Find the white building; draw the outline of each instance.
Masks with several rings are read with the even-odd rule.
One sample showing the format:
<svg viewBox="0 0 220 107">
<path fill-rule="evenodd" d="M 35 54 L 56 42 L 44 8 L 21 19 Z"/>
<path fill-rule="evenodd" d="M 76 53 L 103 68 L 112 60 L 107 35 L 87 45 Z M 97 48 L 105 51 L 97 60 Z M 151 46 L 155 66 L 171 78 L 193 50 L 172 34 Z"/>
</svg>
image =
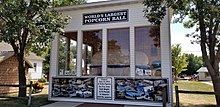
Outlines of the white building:
<svg viewBox="0 0 220 107">
<path fill-rule="evenodd" d="M 70 23 L 65 28 L 65 36 L 56 35 L 54 40 L 52 43 L 49 79 L 49 100 L 58 101 L 65 101 L 86 102 L 101 103 L 126 104 L 152 106 L 162 106 L 162 95 L 166 93 L 162 93 L 163 86 L 167 86 L 166 94 L 168 94 L 167 106 L 172 106 L 172 77 L 171 60 L 170 37 L 170 17 L 168 12 L 160 26 L 152 26 L 144 16 L 143 11 L 144 7 L 141 0 L 112 0 L 114 1 L 109 1 L 85 4 L 81 5 L 61 7 L 54 9 L 64 14 L 71 17 Z"/>
<path fill-rule="evenodd" d="M 33 53 L 29 53 L 31 54 L 27 57 L 28 62 L 29 60 L 31 64 L 32 64 L 33 68 L 29 68 L 28 70 L 28 74 L 29 78 L 27 79 L 32 80 L 37 80 L 42 78 L 43 76 L 43 71 L 42 73 L 43 69 L 42 71 L 43 67 L 43 63 L 41 62 L 43 62 L 43 58 L 40 57 Z"/>
<path fill-rule="evenodd" d="M 208 71 L 207 67 L 201 67 L 195 72 L 198 72 L 198 80 L 206 80 L 210 81 L 211 80 L 211 76 L 209 72 Z"/>
</svg>

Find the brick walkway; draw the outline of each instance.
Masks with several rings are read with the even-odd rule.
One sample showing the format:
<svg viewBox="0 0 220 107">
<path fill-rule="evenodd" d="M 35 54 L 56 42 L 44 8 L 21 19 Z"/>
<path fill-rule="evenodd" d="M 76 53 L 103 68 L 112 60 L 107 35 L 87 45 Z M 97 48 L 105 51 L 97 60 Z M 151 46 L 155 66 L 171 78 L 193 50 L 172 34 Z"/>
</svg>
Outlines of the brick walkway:
<svg viewBox="0 0 220 107">
<path fill-rule="evenodd" d="M 85 103 L 81 104 L 75 107 L 124 107 L 124 105 L 108 104 L 104 104 L 90 103 Z"/>
</svg>

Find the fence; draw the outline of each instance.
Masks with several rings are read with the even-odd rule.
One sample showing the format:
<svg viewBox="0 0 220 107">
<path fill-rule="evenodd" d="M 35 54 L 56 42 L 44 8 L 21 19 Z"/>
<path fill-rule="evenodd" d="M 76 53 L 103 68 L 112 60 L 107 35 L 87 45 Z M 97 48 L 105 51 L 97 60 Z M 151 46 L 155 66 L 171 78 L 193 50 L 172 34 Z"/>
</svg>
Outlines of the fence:
<svg viewBox="0 0 220 107">
<path fill-rule="evenodd" d="M 212 92 L 196 91 L 192 91 L 180 90 L 179 91 L 178 86 L 175 86 L 175 90 L 176 102 L 176 107 L 179 107 L 179 93 L 192 94 L 209 94 L 216 95 L 220 95 L 220 93 Z"/>
<path fill-rule="evenodd" d="M 29 87 L 29 91 L 28 100 L 28 107 L 31 105 L 31 99 L 32 89 L 33 83 L 34 82 L 30 81 L 30 84 L 25 86 L 13 85 L 1 85 L 0 83 L 0 87 L 25 87 L 25 88 Z"/>
</svg>

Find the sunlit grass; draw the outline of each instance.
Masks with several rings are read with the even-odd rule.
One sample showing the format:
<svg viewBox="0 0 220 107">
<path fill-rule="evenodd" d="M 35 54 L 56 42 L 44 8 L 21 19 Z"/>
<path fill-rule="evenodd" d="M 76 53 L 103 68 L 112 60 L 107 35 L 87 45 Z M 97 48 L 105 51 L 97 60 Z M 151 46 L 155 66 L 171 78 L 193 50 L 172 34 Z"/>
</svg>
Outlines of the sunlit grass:
<svg viewBox="0 0 220 107">
<path fill-rule="evenodd" d="M 180 104 L 183 106 L 192 107 L 196 106 L 201 107 L 211 106 L 216 105 L 216 103 L 214 95 L 200 94 L 190 94 L 180 93 L 179 96 Z M 199 81 L 178 81 L 178 83 L 175 83 L 173 86 L 173 90 L 175 91 L 174 86 L 178 86 L 179 90 L 196 91 L 200 91 L 213 92 L 213 87 L 210 85 L 203 83 Z M 175 96 L 175 92 L 174 93 L 174 102 L 176 102 Z"/>
</svg>

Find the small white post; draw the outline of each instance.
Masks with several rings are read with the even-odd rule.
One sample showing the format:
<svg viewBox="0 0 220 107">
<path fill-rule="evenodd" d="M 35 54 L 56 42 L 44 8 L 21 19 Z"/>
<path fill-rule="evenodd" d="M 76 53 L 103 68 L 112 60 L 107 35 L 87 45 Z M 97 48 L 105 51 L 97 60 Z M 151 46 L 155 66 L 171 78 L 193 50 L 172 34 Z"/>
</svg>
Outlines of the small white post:
<svg viewBox="0 0 220 107">
<path fill-rule="evenodd" d="M 30 107 L 31 103 L 31 99 L 32 89 L 32 83 L 34 82 L 30 81 L 29 94 L 28 103 L 28 107 Z"/>
</svg>

